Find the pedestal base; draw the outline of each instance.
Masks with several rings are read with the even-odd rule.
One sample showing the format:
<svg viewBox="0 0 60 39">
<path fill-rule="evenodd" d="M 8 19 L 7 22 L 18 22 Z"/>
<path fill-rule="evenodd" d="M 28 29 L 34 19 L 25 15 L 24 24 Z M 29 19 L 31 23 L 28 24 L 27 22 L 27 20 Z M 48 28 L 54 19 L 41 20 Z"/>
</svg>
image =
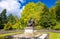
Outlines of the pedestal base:
<svg viewBox="0 0 60 39">
<path fill-rule="evenodd" d="M 24 33 L 33 33 L 33 31 L 34 31 L 32 27 L 26 27 Z"/>
<path fill-rule="evenodd" d="M 34 37 L 34 32 L 33 27 L 26 27 L 24 33 L 25 37 L 27 38 L 28 37 L 29 38 Z"/>
</svg>

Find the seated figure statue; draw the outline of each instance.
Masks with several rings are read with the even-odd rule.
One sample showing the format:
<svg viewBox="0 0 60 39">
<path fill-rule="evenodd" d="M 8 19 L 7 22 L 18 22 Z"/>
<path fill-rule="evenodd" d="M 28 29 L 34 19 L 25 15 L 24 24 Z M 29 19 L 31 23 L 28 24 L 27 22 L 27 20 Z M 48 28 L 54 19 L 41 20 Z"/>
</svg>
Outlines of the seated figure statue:
<svg viewBox="0 0 60 39">
<path fill-rule="evenodd" d="M 34 26 L 35 24 L 34 20 L 31 18 L 30 19 L 28 23 L 28 27 Z"/>
</svg>

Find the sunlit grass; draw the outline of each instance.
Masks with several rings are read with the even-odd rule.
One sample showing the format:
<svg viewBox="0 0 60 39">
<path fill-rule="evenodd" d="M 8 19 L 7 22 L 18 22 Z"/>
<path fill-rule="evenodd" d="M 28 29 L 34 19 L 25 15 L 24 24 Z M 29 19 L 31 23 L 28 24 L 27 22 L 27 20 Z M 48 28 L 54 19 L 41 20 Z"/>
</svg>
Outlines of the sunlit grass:
<svg viewBox="0 0 60 39">
<path fill-rule="evenodd" d="M 20 32 L 15 32 L 11 33 L 5 34 L 0 34 L 0 37 L 12 35 L 16 34 L 20 34 Z"/>
<path fill-rule="evenodd" d="M 60 39 L 60 33 L 54 32 L 40 32 L 40 34 L 46 33 L 44 34 L 49 34 L 49 39 Z"/>
<path fill-rule="evenodd" d="M 60 33 L 58 33 L 50 32 L 49 35 L 49 39 L 60 39 Z"/>
</svg>

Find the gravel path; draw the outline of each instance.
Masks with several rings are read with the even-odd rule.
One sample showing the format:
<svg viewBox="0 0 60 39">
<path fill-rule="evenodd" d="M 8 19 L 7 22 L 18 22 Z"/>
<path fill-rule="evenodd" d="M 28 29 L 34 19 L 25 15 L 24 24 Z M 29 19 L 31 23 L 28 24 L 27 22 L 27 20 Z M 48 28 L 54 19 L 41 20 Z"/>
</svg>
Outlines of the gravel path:
<svg viewBox="0 0 60 39">
<path fill-rule="evenodd" d="M 1 29 L 0 34 L 5 34 L 15 32 L 24 32 L 24 30 L 14 30 L 6 31 L 2 30 Z M 60 33 L 60 30 L 39 30 L 36 32 L 51 32 Z"/>
</svg>

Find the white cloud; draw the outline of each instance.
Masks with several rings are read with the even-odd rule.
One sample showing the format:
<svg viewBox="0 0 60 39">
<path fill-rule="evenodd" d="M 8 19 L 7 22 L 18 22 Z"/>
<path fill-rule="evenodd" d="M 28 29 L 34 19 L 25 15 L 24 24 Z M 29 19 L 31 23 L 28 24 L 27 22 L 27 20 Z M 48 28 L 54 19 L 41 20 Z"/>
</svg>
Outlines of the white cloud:
<svg viewBox="0 0 60 39">
<path fill-rule="evenodd" d="M 18 0 L 2 0 L 0 3 L 0 13 L 3 9 L 7 9 L 7 14 L 8 16 L 11 12 L 13 15 L 20 15 L 20 14 L 22 10 L 23 9 L 20 9 L 21 4 L 18 2 Z M 19 1 L 23 2 L 24 1 L 20 0 Z"/>
</svg>

